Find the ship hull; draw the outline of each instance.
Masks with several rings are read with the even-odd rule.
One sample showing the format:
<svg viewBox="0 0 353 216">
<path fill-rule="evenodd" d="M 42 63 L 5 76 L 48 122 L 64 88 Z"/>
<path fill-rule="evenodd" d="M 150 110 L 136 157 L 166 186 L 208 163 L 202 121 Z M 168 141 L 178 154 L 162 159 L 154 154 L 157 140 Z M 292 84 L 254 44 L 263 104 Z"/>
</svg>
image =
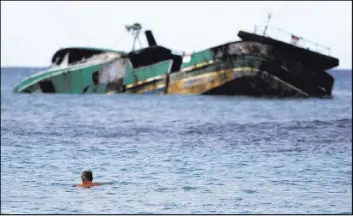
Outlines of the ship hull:
<svg viewBox="0 0 353 216">
<path fill-rule="evenodd" d="M 269 70 L 264 70 L 260 67 L 240 66 L 213 71 L 217 66 L 206 68 L 202 73 L 193 71 L 189 72 L 180 72 L 154 77 L 148 81 L 133 83 L 128 86 L 124 86 L 122 78 L 120 82 L 106 83 L 100 83 L 96 84 L 92 81 L 95 73 L 99 73 L 103 65 L 92 66 L 73 70 L 65 69 L 55 72 L 47 72 L 46 76 L 39 76 L 32 83 L 27 81 L 27 87 L 25 85 L 26 81 L 22 83 L 22 88 L 16 87 L 14 92 L 31 93 L 67 93 L 74 94 L 109 93 L 107 94 L 118 93 L 151 94 L 193 94 L 216 95 L 237 95 L 260 96 L 293 97 L 325 97 L 330 96 L 330 92 L 320 91 L 320 88 L 306 90 L 304 85 L 299 78 L 291 76 L 293 74 L 283 71 L 277 71 L 281 69 L 274 66 Z M 295 79 L 300 86 L 292 84 Z"/>
<path fill-rule="evenodd" d="M 228 43 L 214 47 L 188 55 L 175 53 L 171 50 L 156 44 L 150 33 L 146 32 L 147 38 L 150 38 L 149 47 L 127 53 L 93 49 L 72 48 L 59 50 L 52 58 L 52 63 L 60 65 L 68 61 L 69 67 L 53 70 L 31 76 L 15 87 L 14 92 L 45 93 L 80 93 L 84 94 L 99 93 L 172 94 L 236 95 L 292 97 L 330 97 L 334 81 L 333 77 L 325 71 L 338 65 L 338 59 L 266 37 L 240 31 L 238 35 L 242 40 Z M 79 66 L 71 66 L 76 63 Z"/>
</svg>

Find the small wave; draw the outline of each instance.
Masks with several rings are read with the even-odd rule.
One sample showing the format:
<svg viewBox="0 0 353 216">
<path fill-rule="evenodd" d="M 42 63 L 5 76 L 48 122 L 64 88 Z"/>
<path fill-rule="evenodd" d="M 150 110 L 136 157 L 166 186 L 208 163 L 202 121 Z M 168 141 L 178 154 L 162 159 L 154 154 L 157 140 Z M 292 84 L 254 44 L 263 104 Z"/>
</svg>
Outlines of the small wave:
<svg viewBox="0 0 353 216">
<path fill-rule="evenodd" d="M 26 213 L 22 213 L 7 211 L 1 211 L 1 215 L 22 215 Z"/>
<path fill-rule="evenodd" d="M 290 125 L 285 128 L 290 129 L 299 129 L 297 128 L 306 129 L 314 129 L 323 126 L 334 125 L 337 127 L 343 128 L 347 127 L 352 124 L 352 119 L 344 118 L 343 119 L 325 120 L 312 120 L 298 121 L 294 121 L 289 123 Z"/>
<path fill-rule="evenodd" d="M 127 185 L 136 184 L 134 182 L 124 181 L 120 182 L 121 185 Z"/>
<path fill-rule="evenodd" d="M 164 192 L 170 190 L 170 188 L 165 187 L 162 187 L 158 188 L 154 191 L 160 192 Z"/>
<path fill-rule="evenodd" d="M 256 190 L 246 189 L 244 189 L 243 192 L 251 194 L 258 192 Z"/>
<path fill-rule="evenodd" d="M 344 214 L 352 215 L 352 212 L 341 212 L 336 214 L 339 214 L 337 215 Z"/>
<path fill-rule="evenodd" d="M 280 153 L 295 152 L 301 152 L 305 151 L 304 149 L 300 148 L 292 148 L 288 149 L 280 149 L 274 150 L 271 152 Z"/>
<path fill-rule="evenodd" d="M 185 186 L 181 188 L 185 191 L 197 190 L 196 189 L 198 188 L 196 187 L 189 186 Z"/>
<path fill-rule="evenodd" d="M 337 127 L 343 128 L 352 127 L 352 118 L 344 118 L 342 119 L 315 120 L 287 121 L 270 121 L 255 123 L 248 123 L 230 122 L 226 124 L 220 123 L 209 122 L 197 125 L 188 126 L 184 130 L 179 132 L 180 135 L 205 135 L 215 133 L 240 132 L 244 132 L 250 130 L 269 130 L 281 128 L 288 130 L 303 129 L 314 129 L 319 128 L 325 126 L 335 125 Z"/>
</svg>

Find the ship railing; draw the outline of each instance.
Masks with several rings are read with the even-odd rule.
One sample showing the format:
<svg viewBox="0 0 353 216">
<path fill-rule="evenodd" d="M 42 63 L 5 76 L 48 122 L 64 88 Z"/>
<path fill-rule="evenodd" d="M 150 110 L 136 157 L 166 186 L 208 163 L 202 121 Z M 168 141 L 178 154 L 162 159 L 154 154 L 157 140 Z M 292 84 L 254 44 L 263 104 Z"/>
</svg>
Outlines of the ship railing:
<svg viewBox="0 0 353 216">
<path fill-rule="evenodd" d="M 321 45 L 315 42 L 307 40 L 302 37 L 296 35 L 292 33 L 279 28 L 274 27 L 270 27 L 255 25 L 254 32 L 256 34 L 264 36 L 281 41 L 306 49 L 326 55 L 330 55 L 331 54 L 331 50 L 328 46 Z"/>
</svg>

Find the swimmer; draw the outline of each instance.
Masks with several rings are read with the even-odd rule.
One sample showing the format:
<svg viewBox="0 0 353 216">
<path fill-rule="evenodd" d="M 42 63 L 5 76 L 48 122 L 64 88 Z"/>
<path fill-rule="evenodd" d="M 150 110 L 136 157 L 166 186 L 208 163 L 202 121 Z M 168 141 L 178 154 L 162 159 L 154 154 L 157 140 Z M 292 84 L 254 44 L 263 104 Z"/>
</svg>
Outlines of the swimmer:
<svg viewBox="0 0 353 216">
<path fill-rule="evenodd" d="M 94 186 L 98 186 L 102 184 L 93 182 L 92 183 L 93 179 L 93 174 L 91 170 L 85 170 L 82 174 L 81 176 L 82 182 L 81 184 L 77 185 L 74 186 L 86 188 L 90 188 Z"/>
</svg>

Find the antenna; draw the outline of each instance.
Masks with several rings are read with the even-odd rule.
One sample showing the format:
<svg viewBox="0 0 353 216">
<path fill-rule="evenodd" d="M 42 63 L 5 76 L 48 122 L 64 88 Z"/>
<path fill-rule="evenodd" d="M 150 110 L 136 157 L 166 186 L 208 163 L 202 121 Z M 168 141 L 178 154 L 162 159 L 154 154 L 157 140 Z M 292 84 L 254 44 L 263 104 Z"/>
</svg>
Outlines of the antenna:
<svg viewBox="0 0 353 216">
<path fill-rule="evenodd" d="M 269 13 L 268 18 L 266 25 L 264 29 L 263 36 L 265 36 L 268 26 L 269 23 L 272 16 L 272 13 Z"/>
<path fill-rule="evenodd" d="M 134 36 L 134 38 L 132 50 L 135 50 L 135 46 L 137 39 L 139 42 L 141 48 L 142 46 L 142 45 L 141 41 L 139 37 L 142 27 L 139 23 L 135 23 L 132 25 L 125 25 L 126 30 Z"/>
</svg>

